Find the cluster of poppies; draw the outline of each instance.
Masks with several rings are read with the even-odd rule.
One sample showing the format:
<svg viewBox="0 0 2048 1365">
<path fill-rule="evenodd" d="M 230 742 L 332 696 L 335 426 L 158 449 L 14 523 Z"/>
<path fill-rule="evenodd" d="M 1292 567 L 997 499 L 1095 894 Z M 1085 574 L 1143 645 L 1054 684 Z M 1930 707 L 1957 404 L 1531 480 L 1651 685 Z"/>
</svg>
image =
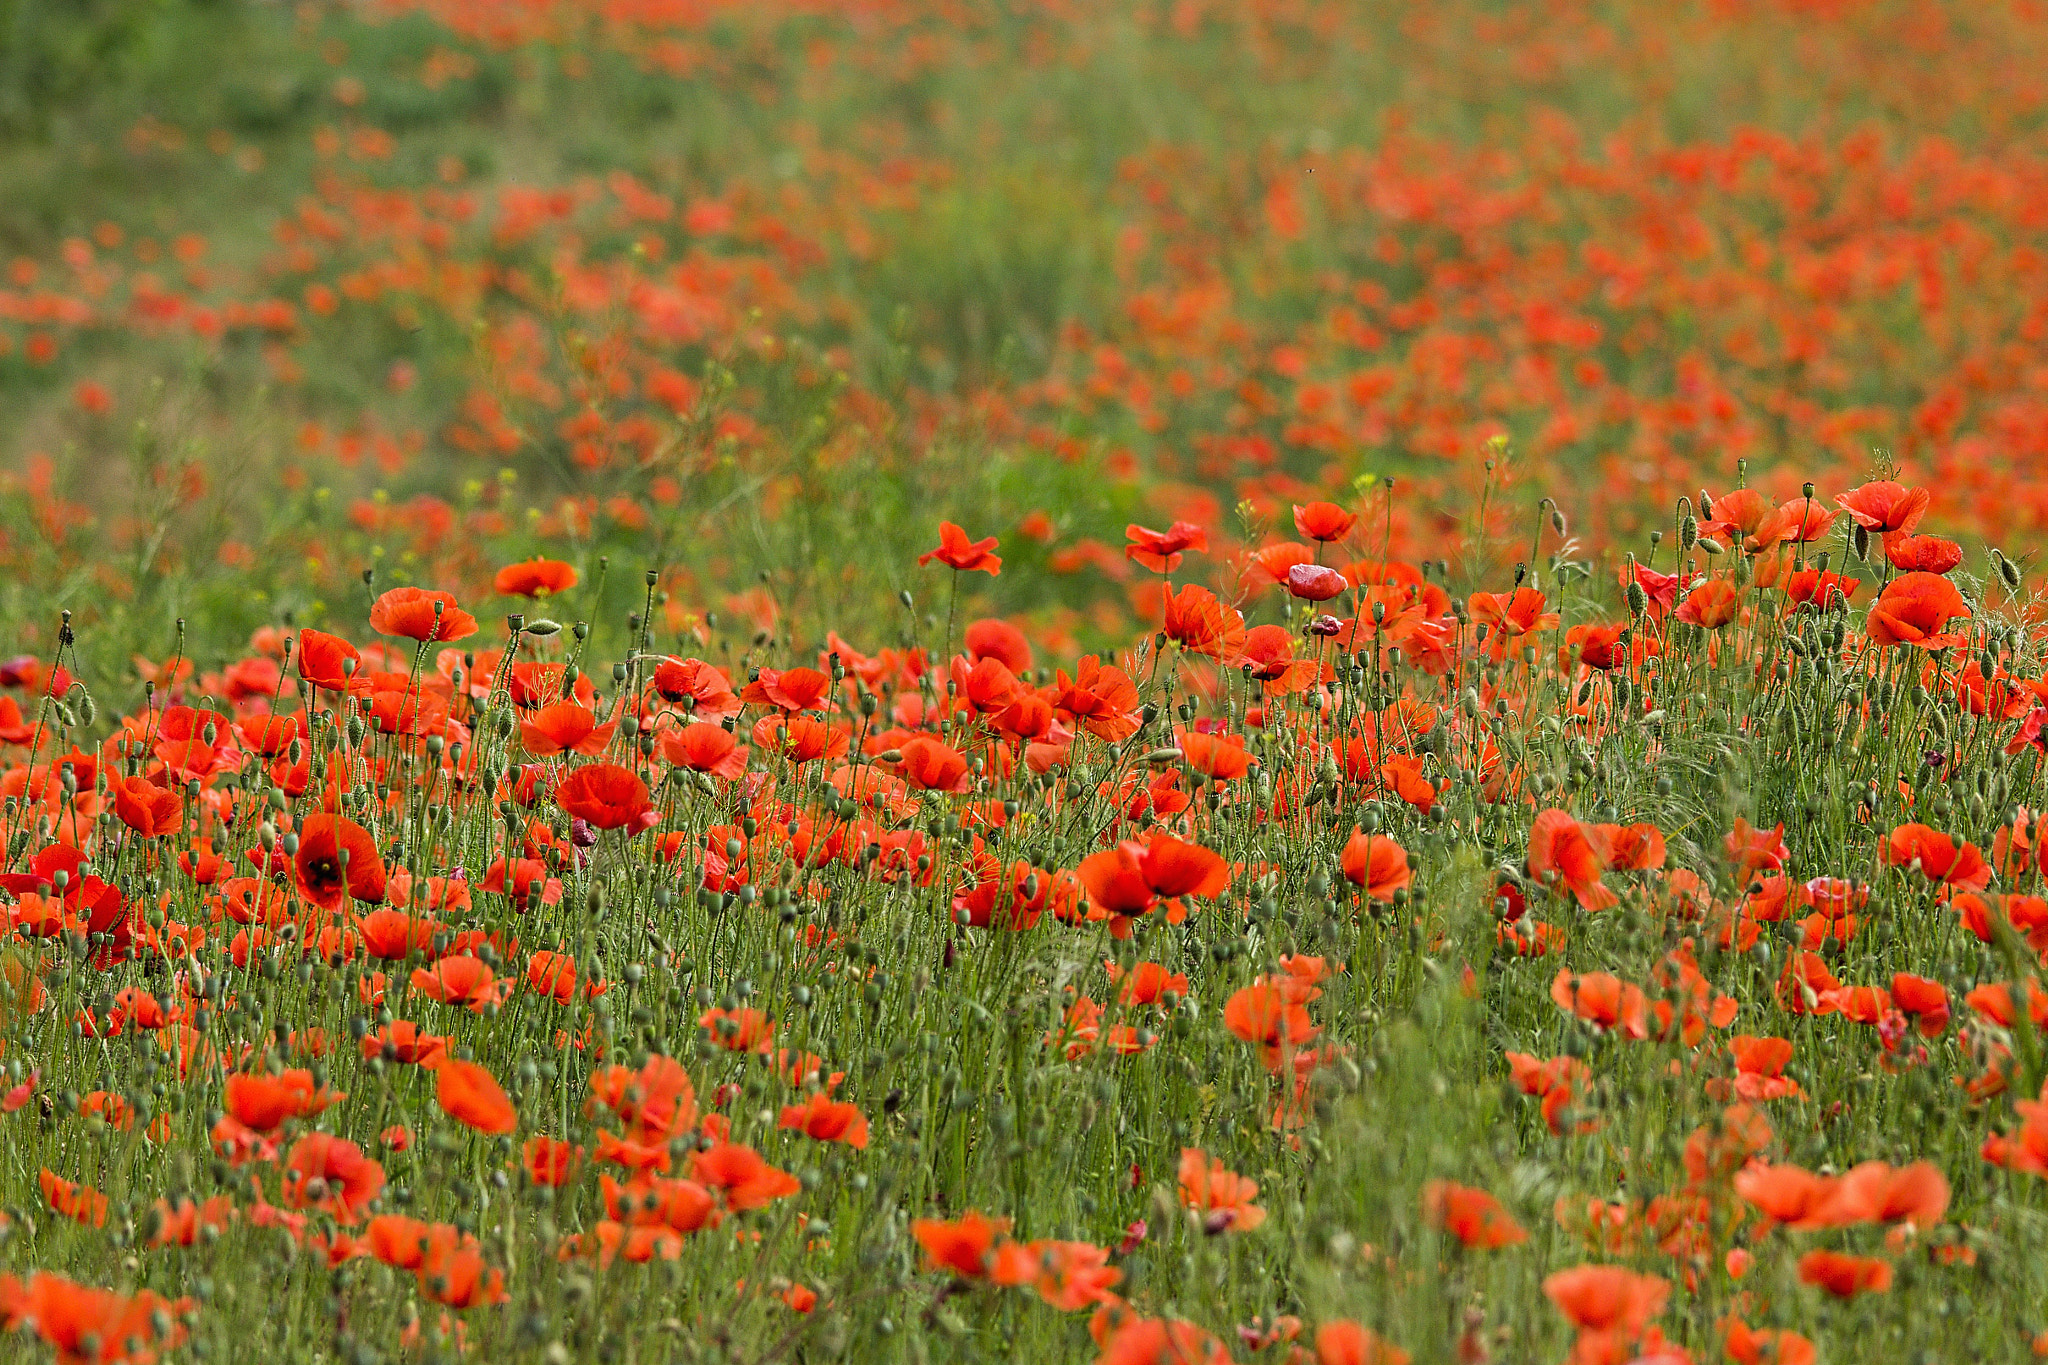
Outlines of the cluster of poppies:
<svg viewBox="0 0 2048 1365">
<path fill-rule="evenodd" d="M 2048 705 L 2022 573 L 2008 560 L 1968 579 L 1960 546 L 1924 531 L 1927 490 L 1884 480 L 1780 502 L 1740 487 L 1691 505 L 1671 559 L 1657 541 L 1616 563 L 1610 610 L 1593 616 L 1567 540 L 1501 587 L 1452 595 L 1442 569 L 1361 553 L 1370 523 L 1337 502 L 1295 507 L 1296 540 L 1258 546 L 1255 574 L 1200 581 L 1206 528 L 1129 526 L 1124 557 L 1159 578 L 1158 619 L 1131 650 L 1047 666 L 1023 624 L 983 615 L 868 653 L 834 633 L 800 659 L 707 636 L 696 654 L 659 649 L 644 611 L 619 634 L 539 616 L 583 581 L 567 560 L 527 559 L 496 571 L 503 635 L 471 594 L 399 586 L 374 597 L 364 644 L 345 629 L 267 627 L 217 672 L 151 661 L 139 708 L 102 714 L 84 640 L 7 663 L 2 1124 L 28 1173 L 0 1227 L 0 1310 L 72 1359 L 142 1359 L 187 1337 L 221 1343 L 196 1256 L 278 1235 L 356 1307 L 325 1326 L 338 1340 L 613 1348 L 645 1327 L 593 1308 L 585 1278 L 671 1266 L 695 1329 L 813 1342 L 902 1330 L 907 1276 L 942 1277 L 920 1332 L 960 1338 L 1030 1291 L 1052 1341 L 1071 1328 L 1115 1365 L 1232 1358 L 1401 1362 L 1434 1330 L 1402 1295 L 1425 1283 L 1454 1315 L 1444 1350 L 1479 1361 L 1528 1322 L 1510 1297 L 1533 1259 L 1573 1365 L 1811 1358 L 1824 1303 L 1889 1294 L 1901 1281 L 1962 1295 L 1986 1245 L 2025 1251 L 2027 1226 L 1997 1227 L 1994 1177 L 2025 1191 L 2048 1169 L 2045 851 L 2037 816 Z M 1345 1159 L 1401 1137 L 1384 1105 L 1421 1067 L 1431 1106 L 1495 1086 L 1502 1146 L 1402 1148 L 1368 1214 L 1348 1203 Z M 948 585 L 1002 581 L 1000 544 L 945 523 L 920 568 Z M 1941 1107 L 1971 1146 L 1874 1147 L 1885 1102 Z M 1512 1160 L 1584 1159 L 1533 1237 L 1536 1199 Z M 1707 803 L 1731 775 L 1752 785 L 1745 814 Z M 1403 1054 L 1394 1011 L 1440 1022 Z M 1214 1278 L 1222 1314 L 1190 1312 Z"/>
</svg>

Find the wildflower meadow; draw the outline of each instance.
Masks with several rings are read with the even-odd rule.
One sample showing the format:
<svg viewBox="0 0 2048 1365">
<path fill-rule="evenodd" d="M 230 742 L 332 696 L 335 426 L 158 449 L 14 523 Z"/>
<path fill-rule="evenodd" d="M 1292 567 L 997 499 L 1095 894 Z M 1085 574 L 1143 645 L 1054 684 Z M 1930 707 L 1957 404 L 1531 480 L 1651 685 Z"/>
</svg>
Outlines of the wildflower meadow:
<svg viewBox="0 0 2048 1365">
<path fill-rule="evenodd" d="M 1944 1365 L 2048 1356 L 2048 257 L 2048 6 L 2037 0 L 1439 0 L 156 0 L 0 1 L 0 1357 L 35 1362 L 1094 1362 L 1098 1365 Z"/>
</svg>

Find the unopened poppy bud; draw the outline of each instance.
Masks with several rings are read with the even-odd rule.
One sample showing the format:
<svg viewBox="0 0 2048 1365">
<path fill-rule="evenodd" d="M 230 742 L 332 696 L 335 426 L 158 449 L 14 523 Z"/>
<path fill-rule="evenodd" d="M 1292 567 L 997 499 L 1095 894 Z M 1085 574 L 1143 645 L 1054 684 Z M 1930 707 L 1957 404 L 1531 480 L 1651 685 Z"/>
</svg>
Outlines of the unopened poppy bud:
<svg viewBox="0 0 2048 1365">
<path fill-rule="evenodd" d="M 1180 762 L 1184 756 L 1183 751 L 1176 747 L 1167 746 L 1153 749 L 1146 754 L 1144 760 L 1148 765 L 1161 766 Z"/>
<path fill-rule="evenodd" d="M 1869 529 L 1858 522 L 1854 527 L 1852 535 L 1852 543 L 1854 552 L 1857 559 L 1867 563 L 1869 558 Z"/>
<path fill-rule="evenodd" d="M 1682 554 L 1690 552 L 1694 545 L 1698 543 L 1698 521 L 1689 514 L 1682 521 L 1680 527 L 1680 550 Z"/>
<path fill-rule="evenodd" d="M 898 599 L 901 605 L 906 609 L 913 609 L 914 605 L 914 600 L 911 593 L 908 589 L 904 589 L 899 592 Z"/>
<path fill-rule="evenodd" d="M 1712 498 L 1706 490 L 1702 489 L 1699 496 L 1698 503 L 1701 516 L 1709 520 L 1713 520 L 1714 512 Z"/>
<path fill-rule="evenodd" d="M 85 725 L 90 726 L 96 722 L 96 705 L 90 694 L 81 690 L 79 698 L 79 713 Z"/>
<path fill-rule="evenodd" d="M 1550 523 L 1554 532 L 1560 536 L 1566 535 L 1567 521 L 1560 509 L 1553 507 L 1550 516 Z"/>
<path fill-rule="evenodd" d="M 2016 590 L 2021 586 L 2022 577 L 2018 567 L 2001 553 L 1997 553 L 1995 558 L 2000 576 L 2009 589 Z"/>
<path fill-rule="evenodd" d="M 561 627 L 559 623 L 549 618 L 537 618 L 523 627 L 525 634 L 546 637 L 559 633 Z M 520 629 L 519 625 L 514 627 L 515 630 Z"/>
</svg>

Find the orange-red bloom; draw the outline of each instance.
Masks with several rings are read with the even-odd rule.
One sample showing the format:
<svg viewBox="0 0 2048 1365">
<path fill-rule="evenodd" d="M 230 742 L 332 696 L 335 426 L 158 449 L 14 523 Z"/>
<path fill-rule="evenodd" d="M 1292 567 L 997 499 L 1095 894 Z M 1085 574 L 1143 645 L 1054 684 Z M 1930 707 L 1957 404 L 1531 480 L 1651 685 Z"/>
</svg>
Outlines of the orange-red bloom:
<svg viewBox="0 0 2048 1365">
<path fill-rule="evenodd" d="M 307 817 L 298 829 L 299 847 L 292 861 L 297 887 L 306 900 L 328 911 L 338 910 L 345 899 L 366 904 L 380 904 L 386 897 L 387 874 L 384 862 L 368 829 L 345 817 L 321 814 Z"/>
<path fill-rule="evenodd" d="M 1265 1221 L 1266 1211 L 1252 1202 L 1259 1195 L 1256 1182 L 1228 1170 L 1221 1161 L 1196 1148 L 1184 1148 L 1181 1153 L 1178 1173 L 1182 1204 L 1203 1213 L 1205 1230 L 1211 1233 L 1254 1230 Z"/>
<path fill-rule="evenodd" d="M 371 627 L 381 634 L 427 642 L 451 642 L 475 634 L 479 628 L 475 618 L 459 607 L 454 596 L 448 592 L 424 590 L 416 587 L 393 588 L 381 595 L 373 605 L 370 618 Z"/>
<path fill-rule="evenodd" d="M 546 558 L 536 558 L 502 567 L 494 577 L 494 589 L 499 594 L 537 598 L 561 593 L 576 585 L 579 575 L 574 567 L 565 562 Z"/>
<path fill-rule="evenodd" d="M 1866 633 L 1871 643 L 1880 646 L 1906 644 L 1925 649 L 1955 648 L 1967 642 L 1964 635 L 1945 630 L 1950 620 L 1971 615 L 1967 604 L 1951 580 L 1934 573 L 1908 572 L 1888 583 L 1866 615 Z"/>
<path fill-rule="evenodd" d="M 517 1125 L 516 1112 L 504 1090 L 485 1067 L 473 1062 L 450 1059 L 442 1062 L 437 1071 L 436 1099 L 442 1109 L 459 1122 L 480 1132 L 498 1134 L 512 1132 Z"/>
<path fill-rule="evenodd" d="M 1434 1226 L 1450 1233 L 1468 1248 L 1492 1249 L 1519 1244 L 1527 1240 L 1527 1233 L 1494 1196 L 1486 1191 L 1443 1180 L 1433 1180 L 1424 1185 L 1422 1200 L 1425 1218 Z"/>
<path fill-rule="evenodd" d="M 941 522 L 939 546 L 918 556 L 920 566 L 929 564 L 934 558 L 958 571 L 982 571 L 994 576 L 999 575 L 1002 561 L 993 552 L 998 546 L 997 538 L 991 537 L 971 542 L 963 529 L 952 522 Z"/>
</svg>

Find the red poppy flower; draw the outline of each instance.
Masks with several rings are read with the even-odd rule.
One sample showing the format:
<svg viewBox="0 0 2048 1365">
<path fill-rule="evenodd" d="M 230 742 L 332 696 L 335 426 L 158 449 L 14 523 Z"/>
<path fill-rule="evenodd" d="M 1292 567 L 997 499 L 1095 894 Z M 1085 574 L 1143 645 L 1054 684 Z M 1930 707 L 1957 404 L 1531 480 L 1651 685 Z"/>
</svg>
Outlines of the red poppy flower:
<svg viewBox="0 0 2048 1365">
<path fill-rule="evenodd" d="M 1917 867 L 1930 880 L 1971 891 L 1981 891 L 1990 883 L 1991 869 L 1975 845 L 1966 842 L 1959 844 L 1950 836 L 1921 823 L 1908 823 L 1892 830 L 1882 851 L 1882 861 L 1889 866 Z"/>
<path fill-rule="evenodd" d="M 1315 502 L 1304 506 L 1295 504 L 1293 511 L 1294 523 L 1299 533 L 1312 540 L 1328 543 L 1340 540 L 1350 532 L 1357 520 L 1357 515 L 1329 502 Z"/>
<path fill-rule="evenodd" d="M 1740 594 L 1736 588 L 1723 579 L 1710 579 L 1694 588 L 1679 605 L 1674 614 L 1674 619 L 1708 629 L 1718 629 L 1734 619 L 1740 604 Z"/>
<path fill-rule="evenodd" d="M 772 1201 L 796 1194 L 803 1188 L 795 1176 L 771 1166 L 753 1148 L 728 1142 L 721 1142 L 711 1148 L 694 1153 L 690 1159 L 690 1175 L 709 1189 L 721 1193 L 726 1207 L 735 1211 L 763 1207 Z"/>
<path fill-rule="evenodd" d="M 575 586 L 579 579 L 576 568 L 564 562 L 543 557 L 502 567 L 494 577 L 494 589 L 499 594 L 537 598 L 561 593 Z"/>
<path fill-rule="evenodd" d="M 1251 667 L 1251 677 L 1262 682 L 1267 696 L 1285 696 L 1303 691 L 1315 682 L 1321 671 L 1314 659 L 1295 659 L 1292 638 L 1286 629 L 1278 625 L 1269 624 L 1255 627 L 1245 633 L 1240 656 L 1242 663 Z"/>
<path fill-rule="evenodd" d="M 350 676 L 359 669 L 360 655 L 354 646 L 340 637 L 306 627 L 297 636 L 296 667 L 301 678 L 329 691 L 368 690 L 367 675 L 359 683 Z"/>
<path fill-rule="evenodd" d="M 962 1278 L 979 1279 L 989 1274 L 989 1255 L 997 1237 L 1007 1230 L 1007 1220 L 993 1220 L 976 1211 L 970 1210 L 957 1220 L 949 1221 L 919 1219 L 912 1222 L 913 1235 L 925 1252 L 928 1269 L 947 1270 Z"/>
<path fill-rule="evenodd" d="M 1611 845 L 1598 827 L 1584 825 L 1563 810 L 1551 809 L 1540 812 L 1532 823 L 1527 861 L 1528 874 L 1542 882 L 1551 874 L 1588 910 L 1607 909 L 1619 901 L 1615 893 L 1600 882 L 1611 855 Z"/>
<path fill-rule="evenodd" d="M 600 724 L 594 712 L 573 701 L 561 701 L 542 708 L 520 723 L 521 744 L 529 754 L 536 757 L 548 757 L 567 752 L 594 755 L 602 753 L 609 744 L 616 729 L 616 723 Z"/>
<path fill-rule="evenodd" d="M 1564 967 L 1553 980 L 1550 996 L 1558 1006 L 1603 1031 L 1616 1031 L 1625 1036 L 1640 1039 L 1648 1037 L 1647 1016 L 1648 1000 L 1642 989 L 1607 972 L 1575 973 Z"/>
<path fill-rule="evenodd" d="M 354 1223 L 360 1210 L 383 1190 L 386 1178 L 381 1164 L 366 1157 L 355 1143 L 324 1133 L 312 1133 L 297 1141 L 287 1159 L 283 1190 L 285 1202 L 292 1208 L 318 1207 L 327 1211 L 345 1225 Z"/>
<path fill-rule="evenodd" d="M 1961 564 L 1963 556 L 1962 545 L 1939 536 L 1896 534 L 1886 537 L 1884 544 L 1887 559 L 1894 568 L 1908 572 L 1926 572 L 1944 576 Z"/>
<path fill-rule="evenodd" d="M 1526 586 L 1509 593 L 1474 592 L 1468 599 L 1468 612 L 1473 620 L 1488 627 L 1484 645 L 1487 655 L 1496 661 L 1504 660 L 1510 648 L 1526 634 L 1557 628 L 1560 620 L 1558 613 L 1544 611 L 1547 601 L 1545 594 Z"/>
<path fill-rule="evenodd" d="M 298 831 L 299 845 L 293 861 L 296 883 L 303 898 L 328 911 L 339 909 L 344 899 L 374 905 L 385 900 L 387 872 L 370 831 L 346 817 L 321 814 L 306 818 Z"/>
<path fill-rule="evenodd" d="M 1837 502 L 1859 525 L 1870 531 L 1887 534 L 1911 532 L 1927 511 L 1931 500 L 1930 491 L 1922 487 L 1908 488 L 1894 481 L 1885 480 L 1867 483 L 1838 497 Z"/>
<path fill-rule="evenodd" d="M 421 641 L 451 642 L 475 634 L 479 628 L 475 618 L 459 607 L 454 596 L 448 592 L 424 590 L 416 587 L 402 587 L 387 591 L 373 604 L 370 620 L 372 628 L 381 634 Z"/>
<path fill-rule="evenodd" d="M 558 1187 L 569 1184 L 583 1156 L 583 1149 L 575 1144 L 539 1135 L 527 1140 L 522 1150 L 522 1166 L 530 1180 L 537 1186 Z"/>
<path fill-rule="evenodd" d="M 842 1143 L 862 1151 L 868 1146 L 869 1134 L 868 1121 L 857 1106 L 850 1103 L 832 1101 L 825 1092 L 812 1092 L 803 1104 L 782 1107 L 777 1127 L 797 1130 L 818 1141 Z"/>
<path fill-rule="evenodd" d="M 1565 648 L 1574 654 L 1577 662 L 1597 671 L 1606 671 L 1626 662 L 1626 650 L 1621 644 L 1621 637 L 1627 628 L 1623 625 L 1595 624 L 1575 625 L 1566 631 Z"/>
<path fill-rule="evenodd" d="M 1385 834 L 1366 835 L 1360 826 L 1355 827 L 1341 854 L 1341 868 L 1347 880 L 1364 890 L 1371 900 L 1390 903 L 1396 893 L 1412 883 L 1412 873 L 1405 850 L 1395 839 Z"/>
<path fill-rule="evenodd" d="M 740 713 L 741 704 L 725 676 L 716 666 L 697 659 L 681 660 L 669 657 L 657 664 L 651 683 L 654 693 L 671 703 L 691 702 L 691 714 L 703 719 L 716 720 Z"/>
<path fill-rule="evenodd" d="M 177 832 L 182 825 L 183 809 L 178 792 L 158 786 L 141 776 L 113 777 L 109 784 L 115 813 L 122 822 L 142 837 L 159 837 Z"/>
<path fill-rule="evenodd" d="M 436 1072 L 436 1099 L 442 1109 L 459 1122 L 480 1132 L 495 1134 L 509 1133 L 517 1127 L 517 1115 L 507 1095 L 489 1071 L 477 1063 L 451 1059 L 443 1062 Z"/>
<path fill-rule="evenodd" d="M 965 629 L 963 640 L 966 653 L 972 660 L 995 659 L 1003 663 L 1014 674 L 1021 675 L 1033 666 L 1033 651 L 1023 632 L 1008 622 L 995 619 L 981 619 L 970 623 Z"/>
<path fill-rule="evenodd" d="M 1165 598 L 1163 628 L 1168 638 L 1178 642 L 1190 651 L 1227 663 L 1234 663 L 1239 656 L 1245 635 L 1244 619 L 1240 612 L 1222 603 L 1212 591 L 1189 583 L 1177 591 L 1168 592 Z"/>
<path fill-rule="evenodd" d="M 645 782 L 630 769 L 614 764 L 589 764 L 576 769 L 556 788 L 555 801 L 563 811 L 597 829 L 629 829 L 635 832 L 649 827 L 658 820 L 660 814 L 651 807 L 649 790 Z"/>
<path fill-rule="evenodd" d="M 1852 601 L 1862 585 L 1860 580 L 1851 579 L 1831 571 L 1823 572 L 1815 567 L 1793 571 L 1783 580 L 1783 586 L 1789 600 L 1794 604 L 1815 603 L 1825 609 L 1835 604 L 1838 599 L 1844 603 Z"/>
<path fill-rule="evenodd" d="M 1240 1232 L 1252 1231 L 1264 1222 L 1268 1212 L 1254 1203 L 1260 1189 L 1256 1182 L 1227 1169 L 1222 1161 L 1197 1148 L 1184 1148 L 1181 1153 L 1178 1173 L 1182 1205 L 1205 1215 L 1204 1230 Z"/>
<path fill-rule="evenodd" d="M 1951 581 L 1935 573 L 1909 572 L 1887 584 L 1868 612 L 1865 629 L 1871 643 L 1880 646 L 1907 644 L 1927 649 L 1956 647 L 1965 643 L 1965 635 L 1944 632 L 1949 620 L 1971 615 L 1967 604 Z"/>
<path fill-rule="evenodd" d="M 1147 569 L 1163 574 L 1170 573 L 1178 567 L 1185 552 L 1208 552 L 1206 529 L 1194 523 L 1177 520 L 1166 532 L 1160 532 L 1134 523 L 1126 526 L 1126 558 L 1137 562 Z"/>
<path fill-rule="evenodd" d="M 1216 852 L 1154 830 L 1143 843 L 1128 841 L 1084 859 L 1075 872 L 1096 906 L 1113 917 L 1130 918 L 1145 914 L 1161 901 L 1192 895 L 1215 896 L 1228 887 L 1229 867 Z"/>
<path fill-rule="evenodd" d="M 920 735 L 904 742 L 899 748 L 902 774 L 911 785 L 919 789 L 947 793 L 961 793 L 970 789 L 972 781 L 968 760 L 952 747 L 932 737 Z"/>
<path fill-rule="evenodd" d="M 1410 1353 L 1393 1345 L 1376 1332 L 1348 1319 L 1335 1319 L 1320 1325 L 1315 1336 L 1315 1365 L 1410 1365 Z M 1208 1361 L 1220 1357 L 1227 1359 L 1227 1355 L 1218 1344 L 1206 1359 L 1191 1350 L 1167 1357 L 1177 1365 L 1184 1361 L 1191 1365 L 1208 1365 Z M 1466 1358 L 1481 1359 L 1477 1353 L 1470 1353 Z"/>
<path fill-rule="evenodd" d="M 678 730 L 666 731 L 661 734 L 661 747 L 664 758 L 676 767 L 705 773 L 730 780 L 742 776 L 746 770 L 750 749 L 740 743 L 737 736 L 720 725 L 704 722 L 694 722 Z"/>
<path fill-rule="evenodd" d="M 1849 1299 L 1866 1292 L 1888 1292 L 1892 1285 L 1893 1269 L 1890 1263 L 1880 1258 L 1856 1256 L 1825 1250 L 1814 1250 L 1802 1256 L 1798 1264 L 1798 1275 L 1802 1283 L 1819 1287 L 1836 1298 Z"/>
<path fill-rule="evenodd" d="M 311 1116 L 347 1097 L 315 1085 L 311 1071 L 292 1068 L 275 1075 L 238 1073 L 229 1076 L 224 1087 L 225 1109 L 239 1122 L 257 1133 L 271 1133 L 289 1118 Z"/>
<path fill-rule="evenodd" d="M 957 571 L 982 571 L 994 576 L 999 576 L 1002 560 L 992 552 L 999 546 L 997 538 L 991 537 L 972 542 L 961 527 L 950 522 L 942 522 L 940 528 L 940 545 L 918 557 L 919 566 L 927 565 L 935 558 Z"/>
<path fill-rule="evenodd" d="M 1489 1192 L 1447 1181 L 1433 1180 L 1425 1184 L 1422 1195 L 1424 1215 L 1431 1225 L 1449 1232 L 1468 1248 L 1492 1249 L 1519 1244 L 1527 1240 L 1527 1232 Z"/>
<path fill-rule="evenodd" d="M 1181 736 L 1179 742 L 1184 760 L 1190 769 L 1203 774 L 1214 783 L 1227 783 L 1243 776 L 1248 772 L 1253 760 L 1239 736 L 1214 734 L 1192 731 Z"/>
<path fill-rule="evenodd" d="M 822 708 L 832 692 L 832 682 L 828 675 L 817 670 L 798 668 L 780 672 L 763 667 L 755 679 L 746 685 L 740 695 L 741 700 L 748 703 L 770 706 L 791 714 Z"/>
<path fill-rule="evenodd" d="M 1629 1341 L 1641 1335 L 1651 1319 L 1661 1313 L 1670 1292 L 1667 1282 L 1655 1276 L 1639 1275 L 1622 1267 L 1585 1265 L 1552 1274 L 1543 1281 L 1544 1292 L 1574 1326 L 1585 1332 L 1616 1332 Z"/>
</svg>

